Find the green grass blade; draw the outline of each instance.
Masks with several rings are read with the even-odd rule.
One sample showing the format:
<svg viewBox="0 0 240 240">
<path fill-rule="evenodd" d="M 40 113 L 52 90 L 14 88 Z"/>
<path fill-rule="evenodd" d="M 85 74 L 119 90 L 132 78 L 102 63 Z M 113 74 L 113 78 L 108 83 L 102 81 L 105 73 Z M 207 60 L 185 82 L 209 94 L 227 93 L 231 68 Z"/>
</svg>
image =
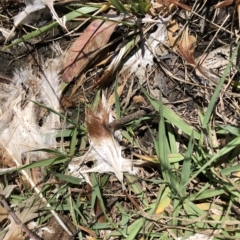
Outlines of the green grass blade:
<svg viewBox="0 0 240 240">
<path fill-rule="evenodd" d="M 128 240 L 133 240 L 137 239 L 136 237 L 140 230 L 143 228 L 144 220 L 145 219 L 141 218 L 137 220 L 132 224 L 128 227 L 128 232 L 130 233 L 127 238 L 124 239 Z"/>
<path fill-rule="evenodd" d="M 190 177 L 191 171 L 191 162 L 193 151 L 194 146 L 193 139 L 193 134 L 190 139 L 188 144 L 188 148 L 186 152 L 185 153 L 184 162 L 183 160 L 183 165 L 181 173 L 180 187 L 181 191 L 181 195 L 184 199 L 186 193 L 187 187 L 185 184 L 187 183 Z"/>
<path fill-rule="evenodd" d="M 162 99 L 160 99 L 159 104 L 160 121 L 159 122 L 158 141 L 159 156 L 161 167 L 161 171 L 163 175 L 164 180 L 168 183 L 170 184 L 171 182 L 171 178 L 170 174 L 171 170 L 171 166 L 168 160 L 167 153 L 168 155 L 167 148 L 167 143 L 165 129 L 165 124 L 163 116 L 163 108 Z"/>
<path fill-rule="evenodd" d="M 109 0 L 110 3 L 120 12 L 127 14 L 128 13 L 124 6 L 120 1 L 116 0 Z"/>
<path fill-rule="evenodd" d="M 37 37 L 43 33 L 59 25 L 56 21 L 46 26 L 44 26 L 28 34 L 21 37 L 22 38 L 17 39 L 12 43 L 5 48 L 10 48 L 15 45 L 19 44 L 19 43 L 27 41 L 35 37 Z M 60 19 L 63 21 L 69 21 L 75 18 L 88 13 L 96 11 L 99 8 L 87 6 L 89 7 L 83 7 L 75 10 L 65 15 Z"/>
<path fill-rule="evenodd" d="M 116 75 L 115 86 L 114 92 L 115 100 L 115 107 L 116 111 L 117 119 L 120 119 L 121 113 L 120 106 L 120 102 L 118 92 L 118 74 Z"/>
<path fill-rule="evenodd" d="M 195 173 L 193 175 L 189 180 L 184 186 L 184 187 L 189 183 L 202 172 L 209 166 L 219 158 L 224 155 L 228 153 L 234 149 L 238 147 L 239 147 L 240 143 L 240 137 L 237 137 L 230 142 L 218 152 L 214 155 L 213 155 L 211 159 L 210 159 Z"/>
<path fill-rule="evenodd" d="M 73 156 L 76 150 L 77 141 L 78 141 L 77 139 L 78 131 L 77 127 L 75 127 L 72 134 L 71 138 L 70 147 L 70 156 Z"/>
<path fill-rule="evenodd" d="M 191 136 L 192 132 L 194 132 L 194 137 L 195 139 L 199 139 L 200 138 L 200 134 L 195 130 L 194 130 L 192 126 L 191 126 L 185 122 L 176 114 L 170 109 L 163 105 L 163 117 L 165 118 L 171 123 L 181 130 L 186 134 L 190 136 Z M 146 91 L 142 86 L 140 86 L 142 90 L 156 111 L 159 111 L 159 101 L 156 100 L 150 97 Z"/>
<path fill-rule="evenodd" d="M 58 115 L 60 118 L 65 119 L 65 115 L 60 113 L 57 111 L 45 105 L 35 101 L 31 100 L 28 101 L 30 101 L 41 107 L 42 107 Z M 77 124 L 73 121 L 71 119 L 67 118 L 66 121 L 71 124 L 75 126 L 77 126 Z"/>
<path fill-rule="evenodd" d="M 227 65 L 225 70 L 224 71 L 222 76 L 217 86 L 211 99 L 204 117 L 203 124 L 203 129 L 206 129 L 208 124 L 213 110 L 218 99 L 219 95 L 220 91 L 221 92 L 223 84 L 230 70 L 230 68 L 238 52 L 238 51 L 240 44 L 239 42 L 234 52 L 233 53 L 231 58 Z"/>
<path fill-rule="evenodd" d="M 57 173 L 52 173 L 53 175 L 62 180 L 73 184 L 79 185 L 81 181 L 81 179 L 79 178 L 68 175 Z"/>
<path fill-rule="evenodd" d="M 149 203 L 148 205 L 147 197 L 144 192 L 142 188 L 142 186 L 137 180 L 136 182 L 136 177 L 126 173 L 124 175 L 128 180 L 128 182 L 132 188 L 134 193 L 138 196 L 141 195 L 142 204 L 146 207 L 148 207 Z"/>
<path fill-rule="evenodd" d="M 93 210 L 95 204 L 96 198 L 98 198 L 101 208 L 105 216 L 108 220 L 112 227 L 124 236 L 126 237 L 126 235 L 117 227 L 115 223 L 113 223 L 111 219 L 110 219 L 106 213 L 106 210 L 104 202 L 102 196 L 101 191 L 96 178 L 96 174 L 94 173 L 91 174 L 92 190 L 92 201 L 91 205 Z"/>
</svg>

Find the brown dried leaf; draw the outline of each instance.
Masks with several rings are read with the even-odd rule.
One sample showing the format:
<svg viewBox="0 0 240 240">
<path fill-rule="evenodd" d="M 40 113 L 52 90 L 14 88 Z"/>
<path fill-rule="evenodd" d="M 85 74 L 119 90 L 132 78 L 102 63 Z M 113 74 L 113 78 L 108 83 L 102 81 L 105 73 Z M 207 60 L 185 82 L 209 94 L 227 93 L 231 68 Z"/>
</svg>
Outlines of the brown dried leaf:
<svg viewBox="0 0 240 240">
<path fill-rule="evenodd" d="M 147 106 L 147 103 L 144 98 L 140 95 L 137 95 L 133 97 L 133 102 L 136 103 L 142 104 L 143 106 Z"/>
<path fill-rule="evenodd" d="M 174 5 L 182 8 L 183 9 L 188 10 L 186 11 L 191 11 L 191 7 L 185 4 L 179 2 L 179 0 L 169 0 L 170 2 L 174 4 Z"/>
<path fill-rule="evenodd" d="M 117 93 L 119 97 L 121 96 L 126 83 L 126 82 L 125 80 L 124 84 L 123 84 L 119 86 L 118 85 Z M 111 95 L 108 100 L 109 105 L 112 106 L 114 103 L 115 105 L 115 93 L 111 94 Z"/>
<path fill-rule="evenodd" d="M 0 224 L 4 219 L 8 218 L 8 214 L 7 210 L 0 205 Z"/>
<path fill-rule="evenodd" d="M 182 58 L 190 64 L 194 65 L 194 66 L 196 65 L 195 60 L 193 55 L 194 55 L 195 48 L 196 42 L 196 38 L 192 35 L 189 34 L 188 28 L 188 26 L 184 32 L 183 31 L 182 37 L 178 44 L 178 51 Z"/>
<path fill-rule="evenodd" d="M 178 22 L 175 20 L 171 20 L 173 21 L 169 21 L 167 28 L 168 37 L 169 45 L 169 46 L 174 48 L 172 49 L 175 51 L 177 51 L 176 40 L 177 42 L 178 34 L 176 34 L 176 31 L 180 30 L 179 29 Z"/>
<path fill-rule="evenodd" d="M 151 16 L 152 15 L 155 16 L 160 14 L 163 18 L 163 16 L 165 17 L 169 16 L 169 14 L 174 12 L 176 9 L 176 5 L 175 5 L 168 0 L 157 0 L 155 1 L 151 1 L 152 5 L 152 6 L 149 11 Z"/>
<path fill-rule="evenodd" d="M 77 76 L 81 73 L 81 72 L 87 65 L 91 59 L 91 57 L 96 51 L 104 46 L 108 42 L 111 35 L 118 23 L 112 22 L 108 22 L 100 20 L 94 20 L 87 28 L 83 33 L 72 45 L 66 54 L 63 64 L 63 78 L 65 82 L 70 82 Z"/>
<path fill-rule="evenodd" d="M 156 0 L 157 3 L 162 5 L 166 7 L 169 7 L 170 3 L 170 1 L 168 0 Z"/>
</svg>

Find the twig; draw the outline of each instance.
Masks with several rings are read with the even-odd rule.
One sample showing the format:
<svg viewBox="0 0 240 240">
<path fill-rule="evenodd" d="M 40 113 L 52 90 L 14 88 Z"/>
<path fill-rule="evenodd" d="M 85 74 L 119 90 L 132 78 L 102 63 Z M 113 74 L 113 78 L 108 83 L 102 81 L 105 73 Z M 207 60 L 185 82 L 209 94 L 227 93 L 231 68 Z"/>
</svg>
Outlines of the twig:
<svg viewBox="0 0 240 240">
<path fill-rule="evenodd" d="M 35 233 L 30 231 L 25 224 L 21 222 L 21 221 L 12 210 L 9 206 L 4 196 L 0 194 L 0 200 L 2 204 L 7 211 L 11 216 L 17 225 L 20 225 L 23 231 L 26 232 L 26 233 L 31 239 L 36 240 L 41 240 L 41 238 Z"/>
<path fill-rule="evenodd" d="M 207 47 L 204 51 L 201 58 L 198 63 L 198 67 L 200 64 L 200 67 L 203 61 L 204 61 L 203 57 L 205 53 L 206 53 L 213 42 L 217 36 L 221 29 L 222 31 L 223 27 L 223 26 L 230 16 L 229 14 L 228 14 L 219 28 L 216 32 L 212 39 L 211 40 Z"/>
<path fill-rule="evenodd" d="M 116 120 L 112 121 L 109 125 L 109 127 L 115 130 L 117 130 L 119 129 L 126 124 L 132 121 L 140 118 L 146 115 L 146 114 L 151 112 L 154 111 L 153 107 L 148 107 L 150 108 L 146 108 L 138 111 L 134 113 Z"/>
<path fill-rule="evenodd" d="M 50 208 L 51 206 L 48 202 L 46 198 L 45 198 L 40 190 L 35 184 L 28 174 L 25 170 L 21 170 L 20 172 L 24 175 L 27 180 L 36 193 L 38 194 L 40 198 L 46 205 L 46 206 Z M 68 228 L 61 219 L 55 211 L 51 209 L 50 211 L 62 228 L 70 235 L 72 235 L 71 231 Z M 14 161 L 18 167 L 22 167 L 21 166 L 17 160 L 12 156 L 12 157 Z M 6 148 L 7 153 L 10 155 L 12 154 Z"/>
<path fill-rule="evenodd" d="M 203 17 L 199 14 L 193 11 L 191 11 L 192 13 L 200 18 L 205 20 L 206 22 L 210 23 L 214 26 L 218 28 L 222 28 L 220 29 L 223 30 L 231 35 L 236 35 L 234 32 L 230 31 L 225 28 L 220 26 L 217 24 L 216 24 L 213 22 Z"/>
</svg>

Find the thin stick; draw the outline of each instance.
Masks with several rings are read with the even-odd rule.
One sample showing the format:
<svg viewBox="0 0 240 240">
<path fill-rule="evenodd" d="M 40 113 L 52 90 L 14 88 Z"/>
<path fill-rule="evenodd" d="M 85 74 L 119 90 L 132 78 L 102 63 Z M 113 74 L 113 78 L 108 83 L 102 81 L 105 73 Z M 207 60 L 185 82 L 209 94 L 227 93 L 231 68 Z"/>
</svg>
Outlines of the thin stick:
<svg viewBox="0 0 240 240">
<path fill-rule="evenodd" d="M 30 178 L 28 174 L 25 170 L 21 170 L 20 172 L 24 175 L 27 180 L 36 193 L 38 194 L 41 199 L 46 205 L 46 206 L 50 208 L 51 206 L 48 202 L 46 198 L 43 195 L 39 189 L 35 184 L 31 178 Z M 54 210 L 50 210 L 50 211 L 57 221 L 62 227 L 69 235 L 72 235 L 71 231 L 68 228 L 63 222 L 56 212 Z M 12 157 L 14 161 L 18 167 L 21 167 L 17 160 L 12 156 Z M 11 155 L 8 151 L 7 147 L 6 150 L 7 151 L 9 155 Z"/>
<path fill-rule="evenodd" d="M 201 65 L 204 60 L 203 57 L 204 55 L 208 50 L 212 43 L 215 39 L 220 31 L 221 30 L 223 29 L 223 26 L 227 20 L 230 16 L 231 15 L 227 15 L 223 22 L 213 37 L 207 47 L 204 51 L 204 53 L 203 53 L 201 58 L 198 63 L 198 66 L 202 66 Z"/>
<path fill-rule="evenodd" d="M 21 226 L 22 230 L 32 239 L 35 240 L 41 240 L 41 238 L 35 233 L 30 231 L 25 224 L 21 222 L 21 221 L 12 210 L 9 206 L 4 196 L 0 194 L 0 200 L 2 204 L 7 211 L 11 216 L 17 225 Z"/>
<path fill-rule="evenodd" d="M 109 127 L 115 130 L 118 130 L 119 129 L 126 124 L 132 121 L 140 118 L 144 116 L 148 113 L 152 111 L 154 111 L 155 110 L 151 107 L 149 108 L 143 109 L 136 112 L 127 116 L 120 118 L 122 119 L 117 119 L 113 121 L 109 124 Z"/>
</svg>

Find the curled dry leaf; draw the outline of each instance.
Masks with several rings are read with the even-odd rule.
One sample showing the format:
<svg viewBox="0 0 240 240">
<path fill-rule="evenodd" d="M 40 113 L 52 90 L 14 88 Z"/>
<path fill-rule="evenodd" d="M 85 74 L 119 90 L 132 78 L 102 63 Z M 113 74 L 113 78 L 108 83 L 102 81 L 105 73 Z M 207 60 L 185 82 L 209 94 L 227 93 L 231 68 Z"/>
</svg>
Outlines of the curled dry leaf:
<svg viewBox="0 0 240 240">
<path fill-rule="evenodd" d="M 169 16 L 169 14 L 174 12 L 178 8 L 180 7 L 181 8 L 188 11 L 191 11 L 191 7 L 183 3 L 180 3 L 179 0 L 158 0 L 154 1 L 152 0 L 151 3 L 152 7 L 150 9 L 150 14 L 154 16 L 161 14 L 159 15 L 164 16 Z"/>
<path fill-rule="evenodd" d="M 169 0 L 170 2 L 174 4 L 174 5 L 179 7 L 185 10 L 190 11 L 191 11 L 191 7 L 183 3 L 180 3 L 179 0 Z"/>
<path fill-rule="evenodd" d="M 110 108 L 104 96 L 98 106 L 98 108 L 95 112 L 91 109 L 88 110 L 86 116 L 87 128 L 89 135 L 90 147 L 87 153 L 80 157 L 74 159 L 70 162 L 69 167 L 69 174 L 78 177 L 82 178 L 81 176 L 89 172 L 97 172 L 101 173 L 108 172 L 113 172 L 121 183 L 123 184 L 123 172 L 134 173 L 136 169 L 132 169 L 132 163 L 130 159 L 126 159 L 122 157 L 121 152 L 121 148 L 119 144 L 120 132 L 116 131 L 114 134 L 111 128 L 110 130 L 109 123 L 112 119 L 110 112 Z M 88 170 L 84 170 L 83 163 L 88 161 L 96 161 L 96 166 Z"/>
<path fill-rule="evenodd" d="M 220 66 L 226 66 L 226 64 L 224 65 L 220 59 L 221 57 L 221 51 L 220 49 L 215 51 L 213 51 L 212 55 L 211 53 L 205 54 L 202 56 L 196 59 L 194 58 L 194 54 L 196 43 L 196 38 L 193 36 L 189 34 L 188 28 L 188 26 L 184 32 L 183 32 L 181 40 L 178 42 L 178 46 L 177 49 L 179 54 L 188 64 L 194 68 L 197 75 L 202 79 L 204 79 L 214 84 L 214 85 L 218 82 L 220 78 L 219 76 L 214 69 L 220 69 Z M 214 65 L 218 66 L 219 67 L 214 67 Z M 219 51 L 219 56 L 218 54 Z M 226 58 L 225 61 L 226 63 Z"/>
<path fill-rule="evenodd" d="M 147 102 L 145 101 L 144 97 L 141 96 L 141 95 L 137 95 L 133 97 L 133 102 L 139 104 L 144 105 L 142 106 L 147 106 Z"/>
<path fill-rule="evenodd" d="M 151 6 L 152 6 L 149 11 L 151 15 L 156 16 L 169 16 L 169 14 L 174 12 L 176 10 L 176 6 L 173 4 L 168 0 L 151 0 Z"/>
<path fill-rule="evenodd" d="M 179 30 L 178 22 L 176 20 L 172 20 L 170 21 L 169 22 L 167 28 L 168 37 L 169 45 L 175 52 L 177 51 L 177 47 L 176 42 L 177 42 L 178 34 L 175 33 Z"/>
<path fill-rule="evenodd" d="M 231 53 L 231 45 L 225 45 L 214 50 L 208 53 L 206 53 L 199 57 L 195 59 L 194 57 L 194 53 L 196 40 L 194 36 L 190 35 L 188 31 L 188 26 L 183 34 L 181 39 L 178 44 L 178 52 L 187 63 L 195 69 L 196 75 L 200 77 L 200 79 L 209 81 L 215 85 L 216 85 L 220 78 L 224 70 L 230 59 Z M 236 58 L 231 69 L 233 73 L 236 73 L 236 68 L 235 66 L 236 62 Z M 232 52 L 234 51 L 235 47 L 233 47 Z"/>
<path fill-rule="evenodd" d="M 194 53 L 196 44 L 196 38 L 192 35 L 189 34 L 188 28 L 187 26 L 184 32 L 183 32 L 181 40 L 178 43 L 178 51 L 179 53 L 185 61 L 187 61 L 190 65 L 194 66 L 196 65 L 194 57 Z"/>
<path fill-rule="evenodd" d="M 1 223 L 4 219 L 8 218 L 8 214 L 9 215 L 6 209 L 0 205 L 0 225 Z"/>
<path fill-rule="evenodd" d="M 63 78 L 65 82 L 70 82 L 81 73 L 81 72 L 87 65 L 96 52 L 98 50 L 105 46 L 109 40 L 112 33 L 117 25 L 117 23 L 108 21 L 94 20 L 81 35 L 72 45 L 67 52 L 63 61 Z"/>
</svg>

